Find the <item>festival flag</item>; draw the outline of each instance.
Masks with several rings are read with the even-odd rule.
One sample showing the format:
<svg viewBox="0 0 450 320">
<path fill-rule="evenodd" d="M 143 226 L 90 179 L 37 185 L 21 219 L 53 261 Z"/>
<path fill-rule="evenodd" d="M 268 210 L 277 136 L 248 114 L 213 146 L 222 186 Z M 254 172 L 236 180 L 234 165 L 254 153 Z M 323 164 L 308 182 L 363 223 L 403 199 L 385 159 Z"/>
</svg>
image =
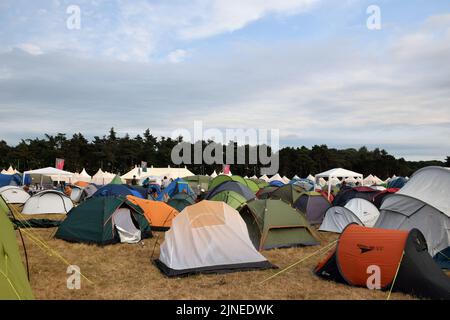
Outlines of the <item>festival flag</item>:
<svg viewBox="0 0 450 320">
<path fill-rule="evenodd" d="M 141 164 L 142 172 L 147 172 L 147 162 L 143 161 L 141 161 Z"/>
<path fill-rule="evenodd" d="M 64 159 L 58 158 L 56 158 L 55 164 L 55 168 L 60 169 L 58 170 L 63 170 L 64 166 Z"/>
</svg>

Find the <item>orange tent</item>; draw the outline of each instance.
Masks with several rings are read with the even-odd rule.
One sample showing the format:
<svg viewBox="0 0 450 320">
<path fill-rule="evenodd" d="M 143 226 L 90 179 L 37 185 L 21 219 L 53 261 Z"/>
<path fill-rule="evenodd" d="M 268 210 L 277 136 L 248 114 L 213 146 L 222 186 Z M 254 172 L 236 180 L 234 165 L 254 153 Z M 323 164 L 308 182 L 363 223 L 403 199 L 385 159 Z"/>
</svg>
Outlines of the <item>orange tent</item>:
<svg viewBox="0 0 450 320">
<path fill-rule="evenodd" d="M 74 184 L 77 186 L 81 187 L 85 187 L 89 185 L 89 182 L 82 181 L 78 181 Z"/>
<path fill-rule="evenodd" d="M 409 231 L 372 228 L 363 227 L 356 224 L 350 224 L 345 228 L 338 241 L 337 245 L 322 262 L 318 264 L 314 271 L 319 276 L 325 279 L 360 287 L 368 287 L 373 285 L 377 282 L 378 289 L 399 291 L 430 299 L 450 299 L 450 279 L 441 270 L 428 253 L 426 241 L 422 233 L 417 228 Z"/>
<path fill-rule="evenodd" d="M 173 219 L 179 212 L 164 202 L 151 200 L 142 199 L 134 196 L 128 195 L 127 198 L 129 201 L 139 206 L 144 212 L 144 214 L 151 226 L 152 230 L 166 230 L 170 228 L 172 224 Z"/>
</svg>

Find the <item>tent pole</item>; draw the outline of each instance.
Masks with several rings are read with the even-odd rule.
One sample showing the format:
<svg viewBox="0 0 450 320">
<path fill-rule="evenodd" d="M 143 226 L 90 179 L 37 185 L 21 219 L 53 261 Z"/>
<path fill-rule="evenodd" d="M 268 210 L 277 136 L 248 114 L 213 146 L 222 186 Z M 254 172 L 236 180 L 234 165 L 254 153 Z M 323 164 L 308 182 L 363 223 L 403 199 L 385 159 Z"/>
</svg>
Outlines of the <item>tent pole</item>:
<svg viewBox="0 0 450 320">
<path fill-rule="evenodd" d="M 332 177 L 330 175 L 328 178 L 328 201 L 330 201 L 331 187 L 331 181 Z"/>
</svg>

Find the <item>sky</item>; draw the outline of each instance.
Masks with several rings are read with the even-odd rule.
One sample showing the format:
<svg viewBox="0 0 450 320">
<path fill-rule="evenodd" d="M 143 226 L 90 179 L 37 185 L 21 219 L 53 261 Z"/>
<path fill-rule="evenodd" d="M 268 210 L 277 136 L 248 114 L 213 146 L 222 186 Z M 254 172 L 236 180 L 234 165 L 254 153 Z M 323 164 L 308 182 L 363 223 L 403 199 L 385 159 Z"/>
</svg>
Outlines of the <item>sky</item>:
<svg viewBox="0 0 450 320">
<path fill-rule="evenodd" d="M 42 1 L 0 0 L 0 138 L 14 145 L 24 138 L 43 137 L 44 133 L 83 133 L 86 137 L 104 136 L 112 126 L 120 134 L 138 135 L 148 127 L 154 135 L 170 136 L 177 129 L 193 130 L 194 121 L 202 121 L 205 128 L 258 128 L 279 129 L 281 146 L 309 146 L 323 144 L 338 148 L 380 147 L 392 154 L 410 160 L 443 160 L 450 152 L 450 1 L 434 0 L 386 0 L 382 1 L 334 0 L 250 0 L 61 1 Z M 373 11 L 367 11 L 372 4 L 380 8 L 380 29 L 366 27 Z M 79 29 L 73 27 L 74 7 L 80 9 Z"/>
</svg>

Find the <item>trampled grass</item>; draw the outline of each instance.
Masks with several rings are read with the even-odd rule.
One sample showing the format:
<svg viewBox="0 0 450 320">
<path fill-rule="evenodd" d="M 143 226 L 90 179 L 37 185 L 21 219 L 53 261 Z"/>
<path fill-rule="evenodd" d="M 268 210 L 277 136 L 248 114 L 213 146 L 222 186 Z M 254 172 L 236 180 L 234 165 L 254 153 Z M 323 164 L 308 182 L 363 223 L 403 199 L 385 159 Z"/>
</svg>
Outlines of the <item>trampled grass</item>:
<svg viewBox="0 0 450 320">
<path fill-rule="evenodd" d="M 166 278 L 154 265 L 151 260 L 152 251 L 158 238 L 158 242 L 153 258 L 159 257 L 159 245 L 163 240 L 163 233 L 155 233 L 155 238 L 145 239 L 141 244 L 118 244 L 101 247 L 93 245 L 71 243 L 53 238 L 55 229 L 28 229 L 23 232 L 29 261 L 30 281 L 36 299 L 200 299 L 380 299 L 387 299 L 387 292 L 352 287 L 322 280 L 313 274 L 312 269 L 325 255 L 315 256 L 262 284 L 261 282 L 280 270 L 252 271 L 222 274 L 198 275 L 180 278 Z M 320 233 L 323 239 L 322 246 L 281 249 L 264 251 L 263 255 L 282 269 L 294 263 L 337 239 L 337 234 Z M 55 252 L 59 253 L 68 263 L 79 266 L 82 272 L 92 283 L 81 277 L 81 290 L 71 290 L 67 288 L 67 264 L 58 258 Z M 32 235 L 46 241 L 46 245 L 54 250 L 51 256 L 38 245 L 36 240 L 30 240 Z M 413 299 L 413 297 L 399 293 L 393 293 L 390 299 Z"/>
</svg>

